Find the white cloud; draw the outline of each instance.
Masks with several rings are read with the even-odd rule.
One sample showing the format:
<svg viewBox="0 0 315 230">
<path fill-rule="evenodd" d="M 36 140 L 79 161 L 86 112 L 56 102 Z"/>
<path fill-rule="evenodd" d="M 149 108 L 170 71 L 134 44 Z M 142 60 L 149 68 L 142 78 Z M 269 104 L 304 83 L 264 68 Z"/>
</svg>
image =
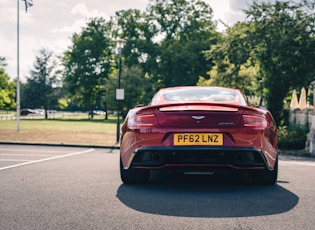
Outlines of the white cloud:
<svg viewBox="0 0 315 230">
<path fill-rule="evenodd" d="M 219 0 L 221 1 L 215 0 L 203 0 L 207 3 L 212 7 L 214 15 L 214 20 L 218 21 L 218 30 L 221 31 L 226 30 L 225 25 L 231 26 L 237 22 L 239 21 L 243 21 L 246 17 L 244 11 L 246 9 L 248 9 L 248 7 L 254 0 Z"/>
<path fill-rule="evenodd" d="M 131 9 L 137 9 L 144 10 L 147 6 L 150 0 L 95 0 L 91 1 L 79 0 L 71 0 L 63 1 L 59 0 L 51 1 L 42 1 L 36 0 L 33 7 L 29 9 L 28 13 L 25 13 L 23 2 L 20 0 L 20 76 L 23 77 L 28 74 L 40 49 L 45 48 L 52 50 L 56 54 L 62 54 L 70 44 L 70 39 L 75 32 L 80 32 L 82 27 L 86 24 L 88 18 L 95 17 L 101 17 L 108 18 L 114 15 L 116 11 Z M 1 7 L 0 22 L 0 55 L 7 58 L 8 66 L 6 70 L 11 77 L 16 77 L 17 63 L 17 2 L 12 0 L 0 0 Z M 238 13 L 238 8 L 247 0 L 204 0 L 214 9 L 214 20 L 220 19 L 229 24 L 231 24 L 241 17 Z"/>
<path fill-rule="evenodd" d="M 88 11 L 86 7 L 86 5 L 83 1 L 83 3 L 80 3 L 73 7 L 71 11 L 71 14 L 76 14 L 87 15 L 88 13 Z"/>
<path fill-rule="evenodd" d="M 10 6 L 3 8 L 2 8 L 0 16 L 0 20 L 1 24 L 7 23 L 10 22 L 16 22 L 17 18 L 17 9 L 13 7 L 8 7 Z"/>
<path fill-rule="evenodd" d="M 86 20 L 83 18 L 84 19 L 79 19 L 77 20 L 71 25 L 70 26 L 66 25 L 65 26 L 60 28 L 58 27 L 55 28 L 50 31 L 53 33 L 70 33 L 79 32 L 82 27 L 86 24 Z"/>
<path fill-rule="evenodd" d="M 231 7 L 231 10 L 235 12 L 241 12 L 245 9 L 247 9 L 250 2 L 253 2 L 250 0 L 239 0 L 237 1 L 233 0 L 229 0 L 229 3 Z"/>
<path fill-rule="evenodd" d="M 88 18 L 98 17 L 102 17 L 106 19 L 107 19 L 111 18 L 106 14 L 96 9 L 92 10 L 91 11 L 87 8 L 86 3 L 82 2 L 74 6 L 70 11 L 72 15 L 78 16 L 81 17 L 76 20 L 70 25 L 65 25 L 62 27 L 56 27 L 51 31 L 54 33 L 70 33 L 79 32 L 84 25 L 85 27 Z"/>
<path fill-rule="evenodd" d="M 83 2 L 74 6 L 71 10 L 71 14 L 76 15 L 81 15 L 88 18 L 93 17 L 103 17 L 107 19 L 110 17 L 104 13 L 100 11 L 96 9 L 95 9 L 91 11 L 88 9 L 85 2 Z"/>
</svg>

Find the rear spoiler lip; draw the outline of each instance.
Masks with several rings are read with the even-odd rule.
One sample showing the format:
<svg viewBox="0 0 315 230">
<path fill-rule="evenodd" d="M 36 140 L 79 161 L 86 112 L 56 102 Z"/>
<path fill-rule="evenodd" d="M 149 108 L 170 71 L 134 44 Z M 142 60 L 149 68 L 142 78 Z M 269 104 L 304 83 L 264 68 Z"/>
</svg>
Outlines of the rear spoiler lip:
<svg viewBox="0 0 315 230">
<path fill-rule="evenodd" d="M 249 110 L 257 112 L 261 114 L 265 114 L 262 109 L 256 108 L 250 106 L 234 105 L 236 104 L 220 103 L 202 102 L 188 102 L 190 103 L 185 102 L 183 103 L 172 103 L 156 105 L 150 105 L 134 108 L 138 111 L 134 111 L 137 113 L 144 110 L 157 109 L 163 108 L 164 107 L 168 107 L 181 106 L 185 105 L 186 106 L 201 105 L 216 106 L 229 107 L 238 109 L 242 110 Z M 266 113 L 269 110 L 265 110 Z"/>
</svg>

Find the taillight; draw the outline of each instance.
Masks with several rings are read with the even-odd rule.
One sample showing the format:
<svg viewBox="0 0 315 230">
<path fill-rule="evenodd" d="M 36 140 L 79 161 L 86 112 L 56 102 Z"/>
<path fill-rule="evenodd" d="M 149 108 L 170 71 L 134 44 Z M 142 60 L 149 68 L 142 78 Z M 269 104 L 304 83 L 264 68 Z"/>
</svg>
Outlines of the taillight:
<svg viewBox="0 0 315 230">
<path fill-rule="evenodd" d="M 155 115 L 152 111 L 152 113 L 137 113 L 133 115 L 135 116 L 130 117 L 128 123 L 128 127 L 131 129 L 138 129 L 143 128 L 150 127 L 154 126 L 157 122 L 157 120 Z"/>
<path fill-rule="evenodd" d="M 255 128 L 265 128 L 269 126 L 268 120 L 264 117 L 252 115 L 242 115 L 243 119 L 243 123 L 244 127 Z"/>
</svg>

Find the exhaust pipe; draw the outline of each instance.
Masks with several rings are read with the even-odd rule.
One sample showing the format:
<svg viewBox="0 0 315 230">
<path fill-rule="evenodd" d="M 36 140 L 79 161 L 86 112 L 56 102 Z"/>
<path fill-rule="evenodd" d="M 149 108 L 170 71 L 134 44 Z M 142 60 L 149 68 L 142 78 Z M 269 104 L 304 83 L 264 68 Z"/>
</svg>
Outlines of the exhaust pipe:
<svg viewBox="0 0 315 230">
<path fill-rule="evenodd" d="M 245 160 L 245 155 L 242 153 L 236 153 L 235 156 L 235 161 L 239 163 L 243 163 Z"/>
<path fill-rule="evenodd" d="M 248 163 L 253 163 L 255 162 L 255 158 L 253 153 L 252 152 L 248 152 L 242 153 L 240 152 L 235 154 L 235 161 L 238 163 L 245 163 L 250 164 Z"/>
<path fill-rule="evenodd" d="M 157 162 L 161 162 L 162 158 L 161 154 L 156 152 L 155 152 L 153 153 L 152 153 L 151 157 L 153 161 Z"/>
</svg>

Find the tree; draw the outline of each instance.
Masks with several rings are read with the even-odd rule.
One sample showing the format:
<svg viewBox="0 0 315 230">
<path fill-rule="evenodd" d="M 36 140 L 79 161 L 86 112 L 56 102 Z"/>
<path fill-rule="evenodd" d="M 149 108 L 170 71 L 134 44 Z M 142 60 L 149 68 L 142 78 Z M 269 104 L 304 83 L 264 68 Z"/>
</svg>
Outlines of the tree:
<svg viewBox="0 0 315 230">
<path fill-rule="evenodd" d="M 198 0 L 186 1 L 188 0 L 151 0 L 148 9 L 152 26 L 155 26 L 158 32 L 155 37 L 161 37 L 160 46 L 160 53 L 158 65 L 159 75 L 156 81 L 161 82 L 161 86 L 192 85 L 196 84 L 199 76 L 205 76 L 210 66 L 204 56 L 203 51 L 207 50 L 211 44 L 216 43 L 219 36 L 215 29 L 215 24 L 212 19 L 213 15 L 212 9 L 209 5 L 202 1 Z"/>
<path fill-rule="evenodd" d="M 259 66 L 253 57 L 250 40 L 249 32 L 253 29 L 244 22 L 240 22 L 229 28 L 228 27 L 226 32 L 222 34 L 218 42 L 211 46 L 210 50 L 204 51 L 207 60 L 212 61 L 213 65 L 211 69 L 208 73 L 209 79 L 201 76 L 197 85 L 213 85 L 238 88 L 242 90 L 247 95 L 256 95 L 260 89 L 259 78 Z"/>
<path fill-rule="evenodd" d="M 126 89 L 127 84 L 124 84 L 124 73 L 126 70 L 131 72 L 126 79 L 130 80 L 130 84 L 135 86 L 137 88 L 129 90 L 140 92 L 139 91 L 143 92 L 140 94 L 135 94 L 130 103 L 133 103 L 137 101 L 143 103 L 142 98 L 146 98 L 150 97 L 152 92 L 156 91 L 158 84 L 151 84 L 152 80 L 157 78 L 159 72 L 158 68 L 158 64 L 160 49 L 159 45 L 155 38 L 157 31 L 153 24 L 150 23 L 149 13 L 131 9 L 129 10 L 116 12 L 116 16 L 111 19 L 115 25 L 113 32 L 114 35 L 125 39 L 126 43 L 122 51 L 123 62 L 122 63 L 123 68 L 122 75 L 122 84 L 125 89 L 125 93 L 128 94 L 128 89 Z M 114 81 L 111 85 L 117 87 L 117 75 L 115 72 L 112 76 Z M 122 104 L 125 107 L 130 107 L 129 102 L 123 101 Z M 115 103 L 115 101 L 108 103 L 111 105 Z M 107 97 L 111 99 L 116 97 Z M 133 74 L 134 72 L 139 74 Z M 109 88 L 114 88 L 110 86 Z"/>
<path fill-rule="evenodd" d="M 211 81 L 233 86 L 234 85 L 248 92 L 264 92 L 268 109 L 271 111 L 278 125 L 281 125 L 284 120 L 284 99 L 293 88 L 308 87 L 314 77 L 315 57 L 314 14 L 309 10 L 307 0 L 296 4 L 289 1 L 270 3 L 253 3 L 246 12 L 247 16 L 247 20 L 236 24 L 232 27 L 227 29 L 226 35 L 223 34 L 221 41 L 206 52 L 206 57 L 210 60 L 214 61 L 215 65 L 209 72 Z M 247 69 L 249 79 L 245 79 L 241 72 Z M 200 83 L 205 83 L 205 79 L 200 79 Z"/>
<path fill-rule="evenodd" d="M 10 79 L 7 73 L 5 72 L 6 60 L 5 58 L 0 56 L 0 109 L 11 109 L 15 107 L 15 83 L 10 81 Z"/>
<path fill-rule="evenodd" d="M 55 88 L 58 82 L 56 70 L 56 64 L 53 58 L 53 52 L 44 49 L 39 50 L 39 56 L 36 56 L 36 60 L 33 68 L 30 72 L 30 76 L 27 78 L 27 82 L 21 88 L 21 103 L 22 107 L 27 107 L 40 108 L 45 110 L 45 119 L 49 118 L 48 117 L 48 109 L 55 108 L 58 104 L 58 99 L 56 96 L 56 90 Z"/>
<path fill-rule="evenodd" d="M 247 95 L 256 95 L 260 89 L 259 81 L 259 77 L 258 73 L 259 69 L 257 66 L 253 66 L 251 63 L 247 63 L 236 68 L 236 64 L 232 63 L 228 60 L 224 60 L 222 61 L 215 61 L 215 65 L 213 67 L 208 73 L 210 77 L 209 79 L 202 77 L 199 78 L 198 85 L 204 85 L 221 86 L 226 87 L 237 88 L 243 91 Z"/>
<path fill-rule="evenodd" d="M 314 78 L 315 60 L 314 13 L 309 10 L 307 1 L 295 4 L 289 1 L 281 2 L 277 0 L 274 4 L 268 3 L 258 3 L 254 2 L 246 12 L 248 19 L 248 25 L 254 28 L 248 35 L 255 58 L 259 63 L 261 72 L 267 92 L 267 103 L 268 107 L 273 114 L 276 121 L 279 125 L 284 120 L 283 107 L 283 103 L 284 99 L 290 90 L 303 86 L 307 87 Z"/>
<path fill-rule="evenodd" d="M 135 65 L 129 68 L 125 66 L 122 70 L 121 77 L 121 86 L 124 90 L 125 94 L 125 98 L 122 102 L 122 115 L 124 118 L 128 110 L 140 104 L 148 104 L 155 93 L 152 89 L 154 84 L 148 76 L 144 74 L 141 67 Z M 110 76 L 106 85 L 106 101 L 109 101 L 108 106 L 113 109 L 116 109 L 115 91 L 117 87 L 117 73 L 110 74 Z"/>
<path fill-rule="evenodd" d="M 72 46 L 65 52 L 62 60 L 64 68 L 64 76 L 63 83 L 69 95 L 71 95 L 72 100 L 77 102 L 84 107 L 89 109 L 91 117 L 93 118 L 93 114 L 94 106 L 100 103 L 105 93 L 105 84 L 109 74 L 112 70 L 113 61 L 112 55 L 113 51 L 111 37 L 111 26 L 110 22 L 106 22 L 103 18 L 92 18 L 79 34 L 75 33 L 72 38 Z"/>
<path fill-rule="evenodd" d="M 112 19 L 116 26 L 116 32 L 115 30 L 112 32 L 118 36 L 119 32 L 121 32 L 120 35 L 122 37 L 127 41 L 123 50 L 122 50 L 124 58 L 124 65 L 129 67 L 136 66 L 141 66 L 144 72 L 149 73 L 154 75 L 153 70 L 157 65 L 157 60 L 159 53 L 159 47 L 157 43 L 154 39 L 158 32 L 151 22 L 149 16 L 147 12 L 142 12 L 139 10 L 133 9 L 135 10 L 130 9 L 130 10 L 116 12 L 116 15 Z"/>
<path fill-rule="evenodd" d="M 211 7 L 201 0 L 194 0 L 190 1 L 186 0 L 150 0 L 148 6 L 144 12 L 137 10 L 119 11 L 114 18 L 116 34 L 126 39 L 127 42 L 123 50 L 124 64 L 130 68 L 134 65 L 140 66 L 147 77 L 145 80 L 149 79 L 155 82 L 154 88 L 151 90 L 155 91 L 159 88 L 163 87 L 179 85 L 192 85 L 196 84 L 200 75 L 204 76 L 210 67 L 204 56 L 203 51 L 208 49 L 210 45 L 215 43 L 219 35 L 215 30 L 215 24 L 212 20 L 213 14 Z"/>
</svg>

